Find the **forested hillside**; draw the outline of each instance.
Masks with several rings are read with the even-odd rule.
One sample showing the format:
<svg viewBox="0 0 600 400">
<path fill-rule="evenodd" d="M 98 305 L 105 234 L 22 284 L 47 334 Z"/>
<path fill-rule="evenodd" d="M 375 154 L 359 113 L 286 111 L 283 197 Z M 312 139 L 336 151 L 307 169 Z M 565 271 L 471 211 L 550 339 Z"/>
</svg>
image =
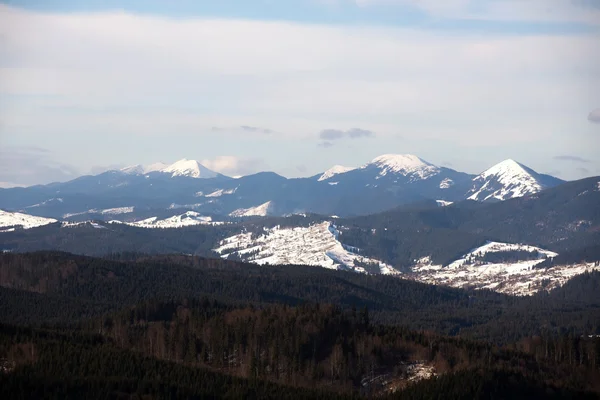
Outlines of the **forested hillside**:
<svg viewBox="0 0 600 400">
<path fill-rule="evenodd" d="M 442 396 L 450 398 L 597 398 L 600 388 L 600 339 L 572 337 L 536 337 L 503 347 L 406 329 L 372 324 L 367 309 L 342 312 L 338 307 L 317 304 L 298 307 L 272 306 L 263 308 L 228 306 L 206 299 L 175 302 L 147 302 L 82 322 L 75 328 L 59 328 L 29 329 L 0 324 L 0 394 L 5 398 L 104 398 L 134 394 L 156 398 L 262 398 L 285 399 L 308 398 L 356 398 L 373 394 L 385 399 L 423 399 Z"/>
<path fill-rule="evenodd" d="M 516 298 L 485 291 L 472 292 L 426 285 L 393 277 L 364 275 L 304 266 L 263 267 L 230 261 L 177 255 L 152 256 L 128 252 L 102 259 L 57 252 L 40 252 L 28 254 L 0 254 L 0 394 L 5 398 L 37 398 L 48 392 L 58 398 L 110 398 L 137 395 L 149 398 L 361 398 L 372 395 L 389 399 L 463 398 L 551 398 L 596 398 L 600 392 L 600 273 L 584 274 L 553 292 L 526 298 Z"/>
<path fill-rule="evenodd" d="M 484 204 L 468 201 L 442 207 L 421 203 L 419 207 L 404 207 L 378 214 L 342 220 L 336 222 L 343 227 L 340 239 L 343 243 L 360 248 L 366 255 L 383 260 L 400 268 L 412 265 L 416 259 L 428 256 L 437 264 L 446 264 L 489 240 L 512 243 L 525 243 L 562 253 L 570 252 L 569 262 L 600 261 L 598 254 L 588 250 L 600 242 L 600 192 L 597 188 L 598 177 L 563 184 L 528 197 L 518 198 L 491 204 Z"/>
<path fill-rule="evenodd" d="M 88 317 L 153 299 L 175 299 L 207 296 L 231 304 L 278 304 L 297 305 L 317 302 L 335 304 L 346 309 L 367 307 L 374 322 L 392 325 L 402 325 L 415 329 L 426 329 L 448 334 L 504 342 L 516 341 L 523 337 L 549 332 L 553 333 L 600 334 L 600 273 L 583 274 L 557 290 L 524 298 L 516 298 L 487 291 L 468 291 L 428 285 L 393 277 L 364 275 L 305 266 L 274 266 L 264 267 L 231 261 L 174 255 L 170 256 L 149 256 L 138 254 L 115 255 L 111 260 L 51 252 L 27 254 L 0 254 L 0 294 L 3 304 L 11 305 L 0 309 L 3 322 L 32 324 L 66 322 Z M 579 311 L 584 306 L 586 313 Z"/>
</svg>

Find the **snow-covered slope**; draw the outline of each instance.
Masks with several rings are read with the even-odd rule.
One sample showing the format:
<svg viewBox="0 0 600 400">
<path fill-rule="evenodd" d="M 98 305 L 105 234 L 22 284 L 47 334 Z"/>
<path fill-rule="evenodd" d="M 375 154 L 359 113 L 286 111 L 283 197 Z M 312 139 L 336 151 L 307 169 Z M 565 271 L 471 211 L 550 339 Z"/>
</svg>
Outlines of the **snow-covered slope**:
<svg viewBox="0 0 600 400">
<path fill-rule="evenodd" d="M 492 200 L 504 200 L 533 194 L 562 182 L 556 178 L 539 174 L 531 169 L 511 159 L 509 159 L 497 164 L 482 173 L 473 179 L 473 187 L 467 194 L 467 198 L 471 200 L 481 201 Z"/>
<path fill-rule="evenodd" d="M 465 288 L 488 289 L 503 293 L 515 295 L 530 295 L 542 290 L 550 290 L 563 285 L 567 281 L 575 276 L 594 269 L 600 269 L 592 263 L 585 263 L 574 265 L 564 265 L 547 268 L 535 268 L 537 264 L 543 262 L 546 257 L 553 258 L 558 254 L 533 246 L 493 242 L 489 242 L 484 245 L 471 251 L 447 266 L 433 265 L 428 257 L 417 260 L 410 273 L 406 274 L 406 277 L 425 283 Z M 494 253 L 498 255 L 504 253 L 508 255 L 514 251 L 524 252 L 532 252 L 533 257 L 524 258 L 502 262 L 486 262 L 483 257 L 487 254 Z"/>
<path fill-rule="evenodd" d="M 148 218 L 137 222 L 127 222 L 126 224 L 133 226 L 147 228 L 177 228 L 196 225 L 212 225 L 217 223 L 212 222 L 212 218 L 208 216 L 203 216 L 195 211 L 189 211 L 183 214 L 163 219 L 159 219 L 155 217 Z M 112 221 L 117 223 L 120 221 Z"/>
<path fill-rule="evenodd" d="M 336 175 L 343 174 L 350 171 L 354 170 L 356 168 L 351 167 L 347 167 L 339 165 L 336 165 L 324 172 L 318 179 L 318 181 L 322 181 L 327 180 Z"/>
<path fill-rule="evenodd" d="M 386 154 L 375 158 L 369 163 L 361 168 L 366 168 L 374 166 L 380 170 L 379 176 L 385 176 L 389 174 L 399 174 L 412 177 L 415 180 L 422 179 L 426 179 L 432 176 L 436 175 L 440 172 L 440 168 L 423 160 L 415 155 L 405 154 Z"/>
<path fill-rule="evenodd" d="M 596 266 L 592 263 L 554 266 L 547 268 L 535 268 L 547 258 L 555 258 L 557 254 L 547 250 L 529 245 L 491 242 L 473 250 L 446 266 L 432 264 L 429 256 L 416 261 L 410 271 L 400 272 L 391 266 L 377 260 L 361 255 L 359 249 L 344 245 L 340 242 L 338 228 L 330 222 L 324 222 L 305 227 L 283 228 L 263 228 L 263 233 L 257 237 L 250 232 L 245 232 L 226 238 L 214 250 L 224 258 L 231 256 L 252 263 L 273 265 L 282 264 L 312 265 L 328 268 L 395 275 L 429 284 L 442 285 L 464 288 L 487 289 L 511 295 L 531 295 L 543 290 L 550 290 L 561 286 L 570 279 L 587 271 L 600 270 L 600 266 Z"/>
<path fill-rule="evenodd" d="M 161 162 L 157 162 L 146 166 L 139 164 L 126 167 L 121 169 L 120 171 L 127 174 L 138 175 L 159 171 L 168 167 L 169 165 Z"/>
<path fill-rule="evenodd" d="M 217 173 L 205 167 L 195 160 L 189 160 L 184 158 L 172 164 L 167 167 L 160 170 L 160 172 L 169 173 L 172 177 L 183 176 L 195 178 L 213 178 L 217 176 Z"/>
<path fill-rule="evenodd" d="M 267 263 L 273 265 L 280 264 L 311 265 L 334 269 L 340 269 L 353 270 L 357 272 L 366 272 L 364 265 L 370 265 L 381 274 L 397 274 L 396 270 L 385 264 L 373 259 L 362 256 L 356 253 L 357 249 L 349 249 L 344 247 L 338 239 L 338 230 L 329 222 L 323 222 L 306 227 L 284 228 L 277 227 L 270 229 L 264 228 L 264 233 L 253 240 L 251 232 L 244 232 L 224 239 L 215 250 L 225 259 L 230 255 L 236 255 L 246 261 L 262 265 Z"/>
<path fill-rule="evenodd" d="M 172 177 L 183 176 L 194 178 L 213 178 L 217 176 L 217 173 L 205 167 L 196 160 L 189 160 L 184 158 L 172 164 L 167 164 L 159 162 L 148 165 L 143 165 L 139 164 L 126 167 L 120 170 L 121 172 L 132 175 L 141 175 L 153 172 L 160 172 L 172 175 Z"/>
<path fill-rule="evenodd" d="M 27 229 L 45 225 L 57 222 L 57 220 L 51 218 L 47 218 L 34 216 L 27 214 L 15 212 L 9 212 L 0 210 L 0 228 L 17 227 L 21 227 Z M 3 230 L 8 232 L 8 229 Z"/>
<path fill-rule="evenodd" d="M 270 201 L 267 202 L 255 207 L 238 209 L 230 213 L 229 216 L 236 217 L 262 216 L 266 216 L 270 213 L 273 208 L 273 203 Z"/>
</svg>

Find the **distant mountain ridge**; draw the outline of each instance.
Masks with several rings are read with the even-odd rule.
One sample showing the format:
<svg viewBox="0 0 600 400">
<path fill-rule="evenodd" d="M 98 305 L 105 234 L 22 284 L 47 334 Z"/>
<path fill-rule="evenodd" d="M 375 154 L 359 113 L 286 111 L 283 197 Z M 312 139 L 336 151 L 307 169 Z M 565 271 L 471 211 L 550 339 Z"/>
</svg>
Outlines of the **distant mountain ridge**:
<svg viewBox="0 0 600 400">
<path fill-rule="evenodd" d="M 532 194 L 563 183 L 560 179 L 540 174 L 513 160 L 503 161 L 477 176 L 438 166 L 411 154 L 384 154 L 357 168 L 336 165 L 323 173 L 311 177 L 289 179 L 271 172 L 263 172 L 234 179 L 207 168 L 197 161 L 184 158 L 172 164 L 157 163 L 149 165 L 136 165 L 91 176 L 83 176 L 68 182 L 22 188 L 0 189 L 0 209 L 27 213 L 43 217 L 81 219 L 97 210 L 132 209 L 143 214 L 150 210 L 184 209 L 207 215 L 230 215 L 242 217 L 304 213 L 345 216 L 364 215 L 384 211 L 405 204 L 434 200 L 447 204 L 468 199 L 478 201 L 498 201 Z"/>
</svg>

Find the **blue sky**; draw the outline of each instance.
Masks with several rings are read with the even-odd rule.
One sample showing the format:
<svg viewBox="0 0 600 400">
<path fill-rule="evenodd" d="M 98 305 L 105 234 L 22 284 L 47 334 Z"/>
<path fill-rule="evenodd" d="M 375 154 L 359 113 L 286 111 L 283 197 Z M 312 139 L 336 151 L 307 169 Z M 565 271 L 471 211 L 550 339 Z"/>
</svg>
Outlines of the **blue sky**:
<svg viewBox="0 0 600 400">
<path fill-rule="evenodd" d="M 383 153 L 412 153 L 434 163 L 475 174 L 508 157 L 541 171 L 569 180 L 600 174 L 600 116 L 600 57 L 596 49 L 600 36 L 600 2 L 556 0 L 348 0 L 98 1 L 0 1 L 0 185 L 45 183 L 132 164 L 193 158 L 223 173 L 235 176 L 269 169 L 289 177 L 313 175 L 335 164 L 358 166 Z"/>
</svg>

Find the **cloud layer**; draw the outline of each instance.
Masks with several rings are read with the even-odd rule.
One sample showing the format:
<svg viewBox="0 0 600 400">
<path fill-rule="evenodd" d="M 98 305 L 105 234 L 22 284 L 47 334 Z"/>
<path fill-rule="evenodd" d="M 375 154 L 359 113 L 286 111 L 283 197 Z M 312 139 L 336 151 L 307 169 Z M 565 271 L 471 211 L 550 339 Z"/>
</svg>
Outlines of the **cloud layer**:
<svg viewBox="0 0 600 400">
<path fill-rule="evenodd" d="M 70 165 L 53 160 L 51 152 L 46 149 L 34 146 L 20 146 L 18 147 L 10 147 L 0 148 L 0 182 L 2 186 L 31 185 L 41 183 L 48 183 L 73 179 L 80 175 L 80 171 L 76 168 Z"/>
<path fill-rule="evenodd" d="M 590 160 L 578 156 L 570 155 L 560 155 L 554 157 L 555 160 L 564 161 L 569 161 L 581 163 L 590 163 Z"/>
<path fill-rule="evenodd" d="M 242 158 L 234 156 L 220 156 L 213 159 L 205 159 L 199 162 L 211 170 L 230 176 L 240 176 L 247 175 L 258 172 L 267 168 L 266 164 L 263 160 L 255 158 Z"/>
<path fill-rule="evenodd" d="M 181 149 L 194 147 L 228 174 L 254 170 L 249 160 L 266 160 L 276 171 L 305 161 L 315 149 L 315 133 L 327 126 L 366 127 L 370 130 L 328 130 L 320 140 L 324 148 L 343 138 L 369 137 L 376 131 L 378 140 L 365 141 L 356 159 L 338 159 L 338 163 L 358 164 L 401 145 L 394 138 L 401 136 L 425 158 L 444 160 L 449 148 L 502 148 L 507 157 L 517 157 L 524 144 L 544 143 L 550 154 L 570 153 L 592 158 L 585 150 L 595 147 L 587 130 L 596 129 L 581 117 L 591 105 L 600 104 L 600 59 L 597 55 L 597 34 L 508 34 L 459 30 L 448 32 L 389 26 L 299 24 L 290 22 L 207 18 L 167 18 L 116 11 L 96 13 L 42 13 L 0 5 L 0 137 L 4 145 L 38 143 L 50 149 L 56 165 L 80 165 L 83 171 L 96 165 L 131 164 L 129 148 L 144 145 L 145 162 L 182 157 Z M 419 7 L 432 15 L 450 16 L 464 14 L 466 1 L 403 1 Z M 500 20 L 519 13 L 507 7 L 516 0 L 485 2 L 485 10 L 497 9 Z M 487 165 L 486 159 L 495 155 L 478 151 L 470 167 L 457 162 L 455 167 L 475 171 Z M 217 159 L 220 154 L 236 154 L 240 161 Z M 573 21 L 585 17 L 571 11 L 562 13 Z M 564 131 L 574 132 L 567 144 L 575 148 L 565 148 Z M 600 119 L 597 109 L 587 118 L 596 124 Z M 328 152 L 342 151 L 336 146 Z"/>
<path fill-rule="evenodd" d="M 592 122 L 593 123 L 600 123 L 600 108 L 599 108 L 591 111 L 588 115 L 588 121 Z"/>
<path fill-rule="evenodd" d="M 328 141 L 341 139 L 346 138 L 353 139 L 365 137 L 374 137 L 375 135 L 373 131 L 357 128 L 353 128 L 348 130 L 332 129 L 328 129 L 322 130 L 319 134 L 319 138 Z"/>
</svg>

